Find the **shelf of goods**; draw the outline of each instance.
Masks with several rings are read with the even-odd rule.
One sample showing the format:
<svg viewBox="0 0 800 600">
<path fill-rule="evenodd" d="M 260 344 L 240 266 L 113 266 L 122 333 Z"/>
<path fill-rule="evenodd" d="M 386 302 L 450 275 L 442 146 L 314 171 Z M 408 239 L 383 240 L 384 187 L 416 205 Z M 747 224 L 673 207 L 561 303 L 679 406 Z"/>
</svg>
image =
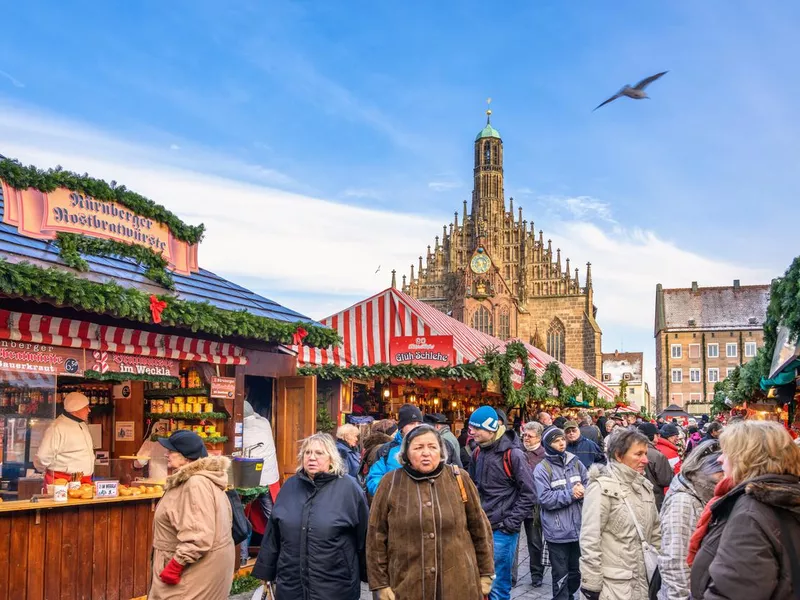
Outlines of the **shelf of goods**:
<svg viewBox="0 0 800 600">
<path fill-rule="evenodd" d="M 152 388 L 144 391 L 144 395 L 146 399 L 174 398 L 175 397 L 202 397 L 207 398 L 209 395 L 209 389 L 204 387 L 198 387 L 194 388 Z"/>
<path fill-rule="evenodd" d="M 210 444 L 223 443 L 229 441 L 227 436 L 207 436 L 203 438 L 204 442 Z M 152 435 L 151 438 L 152 441 L 156 441 L 159 439 L 165 439 L 170 436 Z"/>
<path fill-rule="evenodd" d="M 144 414 L 146 418 L 157 419 L 161 418 L 166 419 L 189 420 L 228 420 L 228 416 L 227 413 L 219 412 L 203 412 L 199 413 L 187 412 L 170 412 L 160 413 L 148 412 Z"/>
</svg>

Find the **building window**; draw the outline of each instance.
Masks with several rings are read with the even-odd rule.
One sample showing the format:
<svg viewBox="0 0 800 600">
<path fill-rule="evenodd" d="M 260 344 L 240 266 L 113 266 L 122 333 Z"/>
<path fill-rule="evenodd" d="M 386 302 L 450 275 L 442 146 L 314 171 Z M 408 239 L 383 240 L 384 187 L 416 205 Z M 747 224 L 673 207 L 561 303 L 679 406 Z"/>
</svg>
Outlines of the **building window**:
<svg viewBox="0 0 800 600">
<path fill-rule="evenodd" d="M 624 372 L 626 373 L 623 373 L 623 380 L 627 381 L 631 381 L 632 379 L 632 374 L 628 372 Z"/>
<path fill-rule="evenodd" d="M 757 346 L 756 342 L 745 342 L 744 349 L 745 353 L 745 357 L 751 358 L 756 356 L 757 352 Z"/>
<path fill-rule="evenodd" d="M 557 360 L 563 363 L 565 362 L 565 329 L 563 324 L 559 319 L 555 318 L 551 323 L 548 329 L 547 338 L 547 353 L 549 354 Z"/>
<path fill-rule="evenodd" d="M 680 369 L 672 369 L 671 372 L 671 379 L 672 383 L 682 383 L 682 370 Z"/>
<path fill-rule="evenodd" d="M 690 382 L 693 383 L 699 383 L 701 380 L 701 369 L 697 368 L 694 368 L 690 369 Z"/>
<path fill-rule="evenodd" d="M 707 354 L 708 358 L 719 358 L 719 343 L 707 344 Z"/>
<path fill-rule="evenodd" d="M 627 394 L 630 396 L 634 396 L 636 391 L 636 389 L 635 387 L 631 387 L 627 390 Z"/>
<path fill-rule="evenodd" d="M 603 380 L 604 382 L 608 382 L 611 381 L 611 374 L 609 373 L 603 373 Z"/>
<path fill-rule="evenodd" d="M 492 324 L 492 317 L 490 312 L 487 308 L 480 306 L 473 315 L 472 323 L 472 327 L 477 330 L 490 335 L 493 335 Z"/>
<path fill-rule="evenodd" d="M 712 368 L 708 369 L 708 382 L 711 383 L 715 383 L 719 381 L 719 369 L 717 368 Z"/>
<path fill-rule="evenodd" d="M 681 393 L 671 393 L 670 396 L 670 402 L 671 404 L 675 404 L 679 406 L 683 406 L 683 394 Z"/>
<path fill-rule="evenodd" d="M 702 394 L 700 393 L 690 393 L 690 397 L 689 401 L 692 403 L 697 403 L 701 402 L 702 398 Z"/>
<path fill-rule="evenodd" d="M 700 344 L 689 344 L 689 358 L 692 359 L 699 359 L 700 357 Z"/>
<path fill-rule="evenodd" d="M 736 367 L 728 367 L 726 370 L 726 378 L 731 376 Z"/>
<path fill-rule="evenodd" d="M 738 347 L 736 343 L 726 343 L 726 357 L 731 358 L 736 358 L 738 355 Z"/>
<path fill-rule="evenodd" d="M 499 316 L 499 328 L 498 335 L 500 339 L 505 340 L 509 339 L 510 335 L 510 317 L 508 308 L 503 308 Z"/>
<path fill-rule="evenodd" d="M 674 359 L 681 359 L 682 357 L 682 345 L 680 344 L 672 344 L 671 347 L 671 358 Z"/>
</svg>

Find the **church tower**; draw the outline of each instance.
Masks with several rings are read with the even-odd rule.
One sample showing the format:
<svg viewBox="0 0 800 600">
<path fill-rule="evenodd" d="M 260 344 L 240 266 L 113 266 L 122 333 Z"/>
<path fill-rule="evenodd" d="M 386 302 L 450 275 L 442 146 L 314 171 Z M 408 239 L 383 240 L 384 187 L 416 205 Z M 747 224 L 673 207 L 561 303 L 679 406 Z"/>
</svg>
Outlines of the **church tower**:
<svg viewBox="0 0 800 600">
<path fill-rule="evenodd" d="M 464 199 L 462 213 L 455 212 L 453 220 L 418 259 L 418 265 L 411 265 L 410 279 L 403 278 L 402 291 L 479 330 L 502 339 L 521 339 L 543 349 L 558 360 L 597 376 L 601 374 L 601 331 L 597 323 L 590 263 L 587 267 L 584 286 L 569 258 L 562 262 L 561 248 L 553 248 L 552 243 L 525 218 L 521 206 L 515 211 L 513 197 L 506 208 L 504 193 L 503 144 L 500 134 L 491 124 L 491 110 L 486 110 L 486 124 L 474 140 L 474 182 L 471 207 Z"/>
</svg>

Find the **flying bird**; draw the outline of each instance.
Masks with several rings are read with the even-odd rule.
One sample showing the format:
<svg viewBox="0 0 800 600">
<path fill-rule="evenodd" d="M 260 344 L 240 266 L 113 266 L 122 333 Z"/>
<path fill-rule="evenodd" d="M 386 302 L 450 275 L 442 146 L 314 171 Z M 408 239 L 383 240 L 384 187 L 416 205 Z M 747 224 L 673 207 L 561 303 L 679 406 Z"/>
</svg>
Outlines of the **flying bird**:
<svg viewBox="0 0 800 600">
<path fill-rule="evenodd" d="M 375 272 L 376 275 L 379 271 L 380 271 L 381 267 L 380 265 L 379 265 Z"/>
<path fill-rule="evenodd" d="M 625 96 L 636 100 L 648 98 L 645 88 L 650 84 L 666 74 L 669 71 L 664 71 L 641 80 L 635 86 L 625 85 L 618 93 L 604 101 L 593 110 L 593 112 L 605 105 L 623 96 Z"/>
</svg>

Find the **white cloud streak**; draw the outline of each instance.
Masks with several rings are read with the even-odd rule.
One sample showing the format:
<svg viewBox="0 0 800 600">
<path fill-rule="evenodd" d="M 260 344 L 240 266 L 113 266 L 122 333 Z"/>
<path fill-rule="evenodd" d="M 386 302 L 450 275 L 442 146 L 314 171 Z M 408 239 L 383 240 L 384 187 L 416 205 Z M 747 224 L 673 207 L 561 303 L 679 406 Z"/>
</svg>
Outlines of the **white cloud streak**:
<svg viewBox="0 0 800 600">
<path fill-rule="evenodd" d="M 19 88 L 25 88 L 25 84 L 7 72 L 0 70 L 0 76 L 8 80 L 14 87 Z"/>
</svg>

